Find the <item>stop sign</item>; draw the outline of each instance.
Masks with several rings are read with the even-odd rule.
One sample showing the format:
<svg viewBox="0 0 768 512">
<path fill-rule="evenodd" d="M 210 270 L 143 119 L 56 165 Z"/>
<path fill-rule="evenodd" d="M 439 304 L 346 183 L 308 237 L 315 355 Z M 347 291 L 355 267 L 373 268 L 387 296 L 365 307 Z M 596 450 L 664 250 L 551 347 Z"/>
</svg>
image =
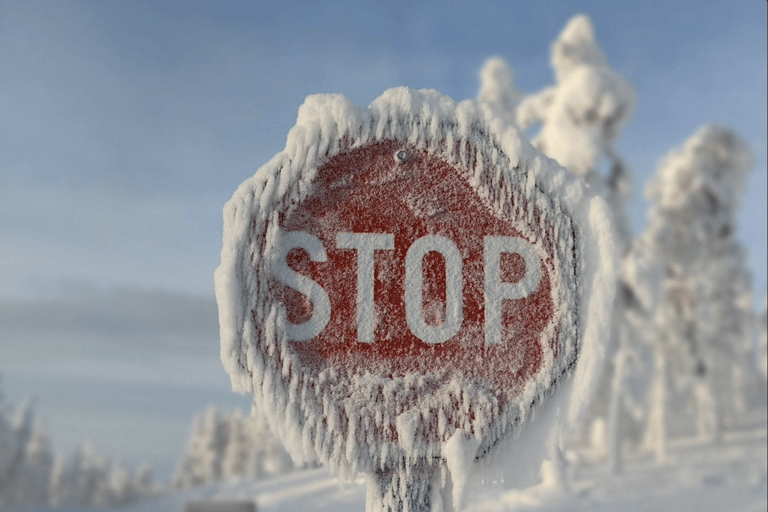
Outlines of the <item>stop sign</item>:
<svg viewBox="0 0 768 512">
<path fill-rule="evenodd" d="M 280 323 L 300 368 L 316 377 L 330 367 L 347 381 L 364 373 L 389 378 L 422 375 L 437 379 L 434 384 L 444 385 L 459 378 L 496 391 L 490 395 L 501 407 L 521 394 L 526 383 L 536 378 L 544 363 L 562 351 L 560 333 L 554 329 L 563 309 L 558 297 L 560 274 L 552 214 L 547 217 L 534 205 L 530 206 L 534 228 L 498 216 L 476 192 L 459 166 L 404 141 L 384 140 L 362 145 L 329 158 L 316 172 L 313 193 L 286 213 L 280 223 L 279 246 L 271 273 L 270 291 L 287 312 Z M 440 439 L 453 433 L 448 429 L 433 429 L 425 423 L 423 437 Z M 394 442 L 398 436 L 394 429 L 381 429 L 379 441 Z M 451 424 L 460 422 L 454 407 L 442 411 Z"/>
<path fill-rule="evenodd" d="M 457 104 L 434 91 L 389 90 L 367 109 L 359 109 L 342 96 L 318 95 L 307 98 L 285 149 L 241 186 L 226 207 L 222 263 L 215 275 L 222 339 L 222 360 L 237 390 L 255 392 L 255 400 L 295 455 L 315 454 L 321 461 L 343 470 L 385 473 L 405 468 L 430 468 L 441 463 L 446 442 L 455 436 L 478 440 L 477 458 L 519 427 L 531 407 L 545 398 L 574 365 L 579 354 L 586 308 L 582 305 L 583 255 L 594 236 L 583 207 L 591 197 L 583 184 L 521 139 L 518 133 L 471 101 Z"/>
</svg>

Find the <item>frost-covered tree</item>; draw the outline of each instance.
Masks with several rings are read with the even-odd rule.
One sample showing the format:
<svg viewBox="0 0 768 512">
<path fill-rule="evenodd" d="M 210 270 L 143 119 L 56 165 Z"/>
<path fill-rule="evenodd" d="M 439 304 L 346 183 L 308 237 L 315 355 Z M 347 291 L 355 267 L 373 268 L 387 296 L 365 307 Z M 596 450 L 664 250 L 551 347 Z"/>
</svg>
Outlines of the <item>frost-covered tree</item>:
<svg viewBox="0 0 768 512">
<path fill-rule="evenodd" d="M 201 485 L 209 481 L 206 473 L 203 469 L 204 465 L 204 460 L 211 460 L 206 454 L 209 445 L 208 438 L 212 436 L 206 430 L 204 422 L 204 417 L 200 415 L 196 415 L 193 420 L 193 424 L 186 450 L 183 458 L 177 466 L 172 482 L 172 487 L 177 488 L 192 487 Z M 209 412 L 214 409 L 208 409 Z"/>
<path fill-rule="evenodd" d="M 152 483 L 151 471 L 147 465 L 134 474 L 125 469 L 121 462 L 112 465 L 107 457 L 96 457 L 94 447 L 89 443 L 85 443 L 71 457 L 57 456 L 52 468 L 49 491 L 49 502 L 53 507 L 112 509 L 129 505 L 142 498 L 156 495 L 156 490 Z"/>
<path fill-rule="evenodd" d="M 266 475 L 275 475 L 284 473 L 295 469 L 293 461 L 278 437 L 272 430 L 264 415 L 263 415 L 254 406 L 249 423 L 254 443 L 254 470 L 255 474 Z M 312 466 L 312 464 L 306 464 L 304 467 Z"/>
<path fill-rule="evenodd" d="M 538 126 L 539 130 L 532 140 L 534 145 L 603 194 L 611 206 L 616 220 L 619 250 L 625 255 L 629 249 L 631 232 L 625 207 L 631 191 L 632 175 L 614 149 L 614 144 L 634 109 L 635 99 L 633 90 L 627 81 L 611 68 L 596 41 L 591 21 L 586 15 L 578 15 L 570 20 L 552 46 L 551 64 L 555 75 L 555 84 L 519 101 L 520 94 L 514 88 L 508 66 L 499 58 L 490 59 L 481 73 L 481 90 L 477 100 L 486 104 L 504 119 L 508 118 L 513 98 L 519 102 L 513 117 L 520 129 L 528 131 Z M 610 454 L 613 468 L 620 469 L 619 456 L 627 428 L 640 421 L 641 412 L 624 384 L 632 371 L 641 372 L 639 345 L 633 338 L 634 328 L 643 312 L 639 302 L 634 295 L 632 282 L 619 267 L 619 290 L 614 307 L 613 331 L 607 357 L 608 362 L 590 416 L 594 435 L 589 436 L 586 427 L 582 437 L 593 441 L 597 449 Z"/>
<path fill-rule="evenodd" d="M 758 367 L 764 379 L 768 378 L 768 298 L 764 298 L 763 303 L 763 308 L 757 319 L 758 345 Z"/>
<path fill-rule="evenodd" d="M 42 505 L 48 503 L 48 489 L 53 460 L 48 437 L 44 422 L 37 420 L 32 424 L 31 432 L 25 446 L 22 461 L 17 471 L 15 481 L 13 485 L 13 501 L 18 504 L 33 505 Z"/>
<path fill-rule="evenodd" d="M 15 426 L 5 419 L 4 408 L 0 410 L 0 505 L 12 503 L 13 498 L 12 494 L 17 472 L 23 458 L 23 446 L 20 442 L 19 436 Z M 0 401 L 0 407 L 5 405 Z"/>
<path fill-rule="evenodd" d="M 755 337 L 753 351 L 754 359 L 751 364 L 746 364 L 743 386 L 746 391 L 745 396 L 745 404 L 748 408 L 765 407 L 768 400 L 768 387 L 765 382 L 768 378 L 768 298 L 764 297 L 761 310 L 755 312 L 753 316 L 753 328 Z"/>
<path fill-rule="evenodd" d="M 614 301 L 613 320 L 609 351 L 600 388 L 597 399 L 593 402 L 592 413 L 597 424 L 605 423 L 602 444 L 598 438 L 591 445 L 603 447 L 611 472 L 618 473 L 623 470 L 623 452 L 627 443 L 636 449 L 641 445 L 646 413 L 645 406 L 648 385 L 647 376 L 652 365 L 650 358 L 647 326 L 650 320 L 650 313 L 658 297 L 659 278 L 654 256 L 634 240 L 626 249 L 618 274 L 616 297 Z"/>
<path fill-rule="evenodd" d="M 192 487 L 220 480 L 223 474 L 222 469 L 222 464 L 229 439 L 229 426 L 227 421 L 221 418 L 218 410 L 214 407 L 210 407 L 201 415 L 195 417 L 192 431 L 186 452 L 181 462 L 177 467 L 173 482 L 175 488 Z"/>
<path fill-rule="evenodd" d="M 124 468 L 120 461 L 107 473 L 107 477 L 102 481 L 100 486 L 105 490 L 101 492 L 102 499 L 93 501 L 97 506 L 113 508 L 116 507 L 123 507 L 135 502 L 144 495 L 151 494 L 146 492 L 151 486 L 151 476 L 147 467 L 142 468 L 138 473 L 134 475 Z"/>
<path fill-rule="evenodd" d="M 623 161 L 616 153 L 613 146 L 634 109 L 635 101 L 634 91 L 628 82 L 610 67 L 595 39 L 592 23 L 586 15 L 578 15 L 570 20 L 552 46 L 551 64 L 556 78 L 555 84 L 521 100 L 516 112 L 516 120 L 521 129 L 527 130 L 539 124 L 540 130 L 532 141 L 541 151 L 594 186 L 603 189 L 616 215 L 622 243 L 629 243 L 630 231 L 624 207 L 631 188 L 631 177 Z M 600 170 L 602 162 L 608 163 L 609 170 L 606 175 L 601 175 Z"/>
<path fill-rule="evenodd" d="M 49 498 L 50 504 L 56 507 L 72 502 L 75 495 L 75 473 L 70 468 L 68 464 L 67 459 L 63 454 L 57 454 L 52 468 L 49 492 Z"/>
<path fill-rule="evenodd" d="M 72 457 L 58 456 L 54 459 L 44 421 L 35 419 L 33 401 L 29 400 L 17 409 L 13 420 L 8 420 L 10 409 L 3 401 L 0 393 L 0 509 L 13 506 L 22 507 L 35 507 L 48 505 L 81 509 L 96 508 L 108 509 L 129 504 L 140 498 L 157 494 L 151 480 L 151 473 L 146 465 L 135 475 L 128 472 L 119 465 L 112 469 L 107 458 L 96 458 L 94 448 L 86 442 Z"/>
<path fill-rule="evenodd" d="M 43 423 L 34 419 L 33 401 L 29 400 L 17 410 L 14 420 L 10 422 L 6 419 L 5 414 L 7 409 L 0 399 L 0 506 L 11 505 L 37 505 L 47 503 L 48 485 L 51 468 L 51 457 L 48 439 Z"/>
<path fill-rule="evenodd" d="M 488 105 L 496 114 L 500 116 L 508 123 L 514 124 L 516 120 L 516 110 L 523 94 L 516 88 L 512 69 L 502 57 L 496 56 L 487 59 L 479 75 L 480 87 L 477 100 L 481 103 Z"/>
<path fill-rule="evenodd" d="M 87 506 L 95 501 L 96 493 L 101 481 L 105 480 L 108 464 L 106 460 L 100 461 L 96 459 L 94 446 L 88 442 L 83 444 L 79 452 L 77 452 L 74 465 L 76 485 L 76 502 L 83 506 Z"/>
<path fill-rule="evenodd" d="M 663 160 L 647 189 L 647 196 L 653 203 L 647 228 L 640 241 L 648 252 L 656 255 L 662 278 L 659 301 L 654 311 L 651 329 L 656 363 L 649 415 L 649 440 L 654 446 L 659 457 L 663 459 L 670 399 L 693 405 L 698 434 L 709 439 L 719 439 L 722 431 L 722 418 L 732 418 L 738 411 L 732 406 L 739 403 L 743 390 L 738 389 L 738 374 L 749 365 L 751 300 L 750 279 L 745 262 L 744 252 L 735 238 L 735 217 L 739 197 L 752 161 L 749 149 L 732 130 L 709 124 L 693 136 L 680 148 L 673 151 Z"/>
<path fill-rule="evenodd" d="M 17 444 L 15 432 L 10 423 L 5 416 L 6 407 L 0 395 L 0 500 L 0 504 L 5 503 L 7 493 L 10 488 L 14 465 L 17 458 L 19 450 Z"/>
<path fill-rule="evenodd" d="M 222 474 L 224 478 L 228 478 L 247 475 L 258 476 L 261 475 L 254 475 L 254 458 L 255 444 L 248 427 L 250 422 L 244 420 L 241 410 L 237 409 L 232 414 L 225 418 L 227 424 L 228 436 L 228 441 L 223 453 L 222 462 Z"/>
<path fill-rule="evenodd" d="M 174 488 L 184 488 L 197 486 L 227 478 L 243 477 L 258 478 L 268 475 L 280 474 L 292 470 L 294 466 L 288 453 L 283 447 L 276 435 L 272 433 L 266 421 L 257 411 L 249 418 L 244 418 L 241 411 L 237 410 L 227 414 L 220 414 L 216 408 L 211 407 L 206 410 L 204 414 L 195 418 L 186 451 L 176 469 L 172 483 Z"/>
</svg>

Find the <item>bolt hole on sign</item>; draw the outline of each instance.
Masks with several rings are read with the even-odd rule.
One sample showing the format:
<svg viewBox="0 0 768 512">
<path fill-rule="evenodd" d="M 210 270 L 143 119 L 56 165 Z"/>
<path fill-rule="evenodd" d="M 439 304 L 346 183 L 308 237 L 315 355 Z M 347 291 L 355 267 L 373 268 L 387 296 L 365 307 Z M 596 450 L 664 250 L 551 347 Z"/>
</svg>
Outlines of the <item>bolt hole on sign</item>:
<svg viewBox="0 0 768 512">
<path fill-rule="evenodd" d="M 438 491 L 458 451 L 469 464 L 494 450 L 499 441 L 518 432 L 531 410 L 556 390 L 579 366 L 582 353 L 606 334 L 613 283 L 612 235 L 606 204 L 579 180 L 525 142 L 517 130 L 474 101 L 458 103 L 436 92 L 396 88 L 387 91 L 364 110 L 341 95 L 313 95 L 300 108 L 296 126 L 289 132 L 286 148 L 243 183 L 225 207 L 222 261 L 215 275 L 221 334 L 221 358 L 236 391 L 254 393 L 254 401 L 297 460 L 316 458 L 342 475 L 369 474 L 369 510 L 431 510 L 441 498 Z"/>
</svg>

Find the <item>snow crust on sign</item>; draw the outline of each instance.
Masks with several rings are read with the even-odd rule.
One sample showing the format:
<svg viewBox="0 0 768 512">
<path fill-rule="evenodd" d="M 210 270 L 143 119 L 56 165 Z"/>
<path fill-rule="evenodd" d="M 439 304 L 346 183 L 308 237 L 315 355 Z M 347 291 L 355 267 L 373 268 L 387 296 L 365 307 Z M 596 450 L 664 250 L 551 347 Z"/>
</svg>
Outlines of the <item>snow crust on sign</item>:
<svg viewBox="0 0 768 512">
<path fill-rule="evenodd" d="M 255 405 L 264 412 L 294 458 L 303 461 L 317 457 L 341 474 L 431 466 L 443 458 L 460 484 L 468 464 L 515 434 L 534 408 L 572 373 L 565 399 L 560 392 L 563 422 L 574 422 L 589 399 L 602 355 L 602 342 L 608 331 L 613 290 L 614 249 L 610 216 L 606 203 L 560 166 L 534 149 L 509 122 L 496 116 L 489 107 L 470 101 L 457 103 L 433 90 L 390 89 L 363 110 L 341 95 L 310 95 L 300 109 L 296 125 L 288 134 L 286 148 L 241 185 L 224 208 L 224 242 L 215 279 L 220 325 L 222 362 L 237 392 L 253 392 Z M 286 309 L 270 292 L 273 259 L 280 246 L 280 221 L 313 193 L 317 172 L 332 156 L 380 141 L 395 140 L 437 156 L 465 171 L 465 178 L 494 214 L 520 226 L 538 252 L 547 244 L 557 254 L 552 295 L 559 309 L 553 329 L 559 332 L 558 358 L 549 344 L 543 344 L 541 369 L 513 398 L 502 402 L 480 383 L 454 376 L 448 379 L 417 373 L 388 377 L 367 373 L 344 378 L 332 367 L 313 375 L 303 373 L 281 327 L 286 321 Z M 536 224 L 553 223 L 554 235 L 541 235 Z M 398 433 L 384 443 L 380 433 L 388 431 Z M 437 432 L 424 431 L 429 424 L 437 425 Z M 382 395 L 390 405 L 383 408 Z"/>
</svg>

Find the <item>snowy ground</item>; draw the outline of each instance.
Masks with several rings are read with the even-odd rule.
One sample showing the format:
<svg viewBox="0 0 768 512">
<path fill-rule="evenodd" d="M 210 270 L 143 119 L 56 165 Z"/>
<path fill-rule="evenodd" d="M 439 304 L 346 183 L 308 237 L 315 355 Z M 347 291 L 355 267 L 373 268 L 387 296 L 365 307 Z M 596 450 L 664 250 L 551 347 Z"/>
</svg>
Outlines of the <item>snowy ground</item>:
<svg viewBox="0 0 768 512">
<path fill-rule="evenodd" d="M 684 438 L 672 441 L 669 448 L 669 460 L 663 465 L 656 464 L 649 458 L 636 457 L 628 460 L 623 475 L 610 475 L 604 465 L 582 463 L 572 468 L 569 491 L 538 487 L 522 490 L 510 490 L 488 485 L 470 490 L 465 511 L 600 511 L 756 512 L 768 510 L 766 410 L 762 410 L 750 416 L 737 431 L 727 433 L 721 445 L 711 445 Z M 362 512 L 365 508 L 365 488 L 362 481 L 342 487 L 324 468 L 299 472 L 259 481 L 233 481 L 194 489 L 137 504 L 127 510 L 131 512 L 183 512 L 186 501 L 207 500 L 255 500 L 260 512 L 295 511 Z"/>
</svg>

